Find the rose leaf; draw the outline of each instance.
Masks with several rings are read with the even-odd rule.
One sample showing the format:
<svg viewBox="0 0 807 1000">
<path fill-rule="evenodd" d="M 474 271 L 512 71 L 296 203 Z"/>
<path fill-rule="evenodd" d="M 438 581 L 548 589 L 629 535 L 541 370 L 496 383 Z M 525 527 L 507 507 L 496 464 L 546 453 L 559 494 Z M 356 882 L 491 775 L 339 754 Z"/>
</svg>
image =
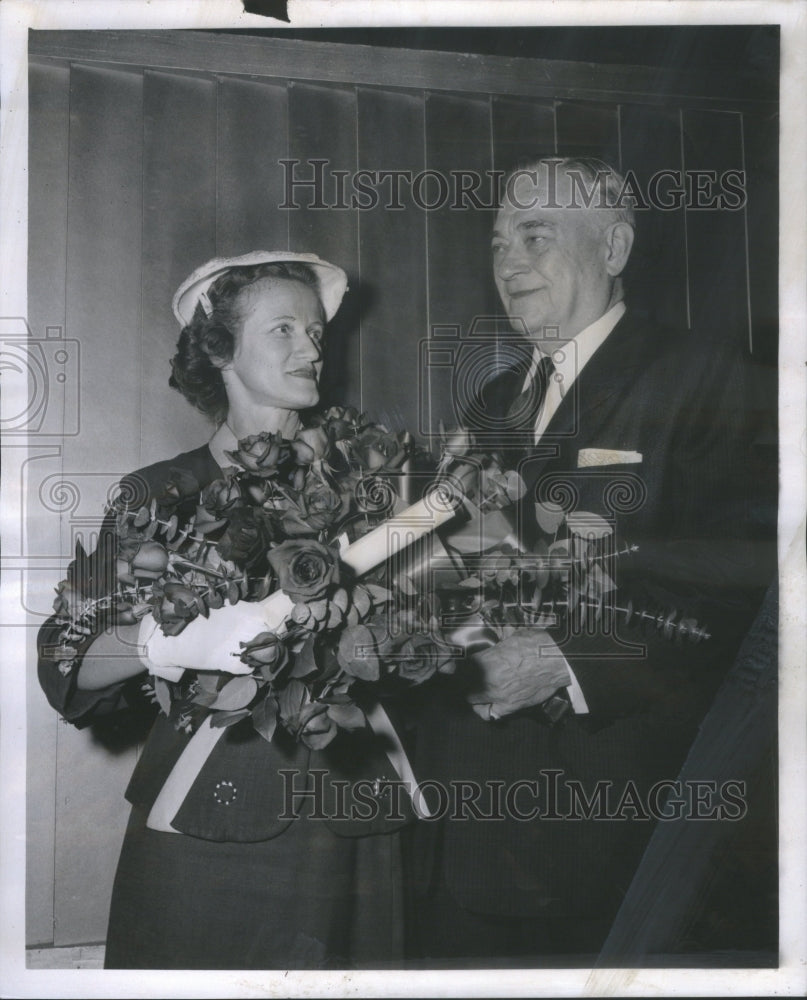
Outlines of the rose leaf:
<svg viewBox="0 0 807 1000">
<path fill-rule="evenodd" d="M 366 727 L 367 721 L 363 711 L 353 702 L 335 703 L 329 705 L 327 713 L 339 727 L 348 730 L 354 730 Z"/>
<path fill-rule="evenodd" d="M 223 711 L 215 712 L 211 717 L 210 724 L 212 728 L 224 728 L 235 724 L 251 714 L 248 709 L 233 711 Z"/>
<path fill-rule="evenodd" d="M 293 667 L 289 675 L 294 678 L 303 678 L 317 671 L 317 665 L 314 654 L 314 637 L 312 636 L 306 640 L 299 652 L 296 654 Z"/>
<path fill-rule="evenodd" d="M 291 679 L 288 683 L 281 691 L 279 695 L 279 708 L 281 717 L 286 720 L 298 715 L 302 707 L 307 693 L 305 685 L 299 679 Z"/>
<path fill-rule="evenodd" d="M 367 582 L 360 585 L 364 589 L 368 591 L 375 605 L 386 603 L 391 600 L 393 595 L 389 589 L 373 583 Z"/>
<path fill-rule="evenodd" d="M 301 736 L 302 742 L 312 750 L 320 750 L 329 745 L 336 736 L 338 731 L 336 724 L 332 727 L 322 732 L 316 732 L 304 731 Z"/>
<path fill-rule="evenodd" d="M 224 685 L 215 701 L 211 707 L 221 711 L 233 711 L 243 709 L 250 702 L 257 692 L 257 681 L 248 674 L 234 677 Z"/>
<path fill-rule="evenodd" d="M 253 725 L 255 729 L 262 737 L 268 741 L 272 740 L 277 725 L 278 711 L 277 701 L 269 694 L 253 709 L 252 714 Z"/>
<path fill-rule="evenodd" d="M 167 681 L 160 677 L 154 676 L 154 687 L 156 698 L 161 709 L 167 716 L 170 712 L 171 704 L 171 690 Z"/>
</svg>

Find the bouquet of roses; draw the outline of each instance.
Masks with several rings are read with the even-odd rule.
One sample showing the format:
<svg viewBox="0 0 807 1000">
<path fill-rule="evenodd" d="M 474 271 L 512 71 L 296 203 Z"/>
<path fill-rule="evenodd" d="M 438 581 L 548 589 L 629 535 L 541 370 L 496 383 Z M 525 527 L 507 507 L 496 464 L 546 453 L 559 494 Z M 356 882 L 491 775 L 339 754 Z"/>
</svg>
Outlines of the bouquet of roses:
<svg viewBox="0 0 807 1000">
<path fill-rule="evenodd" d="M 524 483 L 516 472 L 504 468 L 497 455 L 482 455 L 476 450 L 472 435 L 461 432 L 446 436 L 438 471 L 460 480 L 470 515 L 463 523 L 451 522 L 442 533 L 446 553 L 460 576 L 454 584 L 434 586 L 443 637 L 466 655 L 483 658 L 488 650 L 500 658 L 520 657 L 540 643 L 534 636 L 537 628 L 553 635 L 613 633 L 617 622 L 660 633 L 664 638 L 696 643 L 710 637 L 695 619 L 673 610 L 635 608 L 631 600 L 619 601 L 615 579 L 618 560 L 636 551 L 638 547 L 617 541 L 613 523 L 593 512 L 566 509 L 555 502 L 535 500 L 527 513 Z M 536 523 L 539 537 L 527 552 L 511 524 L 510 513 L 517 503 Z"/>
<path fill-rule="evenodd" d="M 177 682 L 153 676 L 148 680 L 161 707 L 181 729 L 191 732 L 211 712 L 213 726 L 228 726 L 250 716 L 257 731 L 270 740 L 278 722 L 312 748 L 327 746 L 338 730 L 365 726 L 359 690 L 372 684 L 380 692 L 421 683 L 437 672 L 453 670 L 453 662 L 439 642 L 429 607 L 377 573 L 356 573 L 343 558 L 351 541 L 364 537 L 403 506 L 397 491 L 398 479 L 413 450 L 409 436 L 367 421 L 352 408 L 332 407 L 289 442 L 276 434 L 259 434 L 241 440 L 221 478 L 202 488 L 186 470 L 174 469 L 160 496 L 139 507 L 120 500 L 114 509 L 117 540 L 117 586 L 113 592 L 92 596 L 92 560 L 79 549 L 68 579 L 58 586 L 54 609 L 64 630 L 54 656 L 64 674 L 75 668 L 78 643 L 94 633 L 101 616 L 129 625 L 151 613 L 165 636 L 177 636 L 199 615 L 207 617 L 225 604 L 265 601 L 271 594 L 286 595 L 289 611 L 282 628 L 242 637 L 240 662 L 222 671 L 186 671 Z M 370 563 L 383 563 L 388 551 L 377 542 Z"/>
<path fill-rule="evenodd" d="M 283 601 L 283 625 L 241 638 L 239 662 L 220 670 L 181 671 L 176 681 L 151 675 L 154 698 L 179 728 L 192 732 L 208 716 L 213 727 L 226 727 L 246 719 L 269 741 L 279 724 L 314 750 L 326 746 L 338 732 L 366 726 L 365 696 L 390 693 L 454 670 L 455 659 L 495 646 L 505 658 L 511 646 L 523 644 L 524 626 L 550 630 L 582 617 L 635 616 L 631 606 L 619 607 L 609 566 L 616 555 L 612 527 L 600 517 L 539 503 L 535 513 L 547 539 L 526 553 L 513 532 L 507 511 L 524 498 L 524 482 L 494 454 L 480 451 L 468 431 L 442 435 L 440 459 L 431 460 L 430 484 L 421 503 L 408 509 L 399 494 L 414 452 L 410 436 L 367 421 L 351 408 L 332 407 L 290 441 L 269 433 L 246 437 L 229 456 L 234 464 L 203 489 L 185 470 L 174 470 L 161 495 L 140 507 L 121 500 L 114 509 L 117 540 L 117 585 L 114 592 L 91 597 L 89 558 L 79 551 L 68 580 L 60 584 L 54 610 L 65 627 L 54 656 L 65 674 L 74 668 L 78 642 L 94 632 L 100 614 L 129 625 L 151 613 L 165 636 L 177 636 L 199 615 L 207 617 L 226 603 Z M 672 635 L 704 638 L 696 622 L 638 612 Z"/>
</svg>

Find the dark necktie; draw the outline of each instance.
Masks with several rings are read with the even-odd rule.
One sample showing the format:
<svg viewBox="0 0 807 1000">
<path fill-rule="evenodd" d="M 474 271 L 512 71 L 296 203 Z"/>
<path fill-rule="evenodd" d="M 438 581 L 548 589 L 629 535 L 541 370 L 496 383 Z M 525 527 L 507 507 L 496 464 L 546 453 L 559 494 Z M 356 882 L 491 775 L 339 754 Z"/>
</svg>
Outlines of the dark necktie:
<svg viewBox="0 0 807 1000">
<path fill-rule="evenodd" d="M 549 384 L 555 369 L 554 363 L 551 357 L 542 354 L 535 372 L 528 386 L 522 391 L 509 408 L 507 416 L 509 427 L 514 430 L 533 432 L 542 411 L 544 405 Z"/>
</svg>

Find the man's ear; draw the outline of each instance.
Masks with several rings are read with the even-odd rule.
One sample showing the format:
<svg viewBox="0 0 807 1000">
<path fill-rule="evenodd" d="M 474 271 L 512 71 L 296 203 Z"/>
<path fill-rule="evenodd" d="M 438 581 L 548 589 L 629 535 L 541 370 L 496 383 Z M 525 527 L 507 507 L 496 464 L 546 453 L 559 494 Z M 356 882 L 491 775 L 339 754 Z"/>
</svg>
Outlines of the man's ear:
<svg viewBox="0 0 807 1000">
<path fill-rule="evenodd" d="M 617 222 L 610 225 L 606 232 L 606 245 L 607 249 L 606 268 L 609 275 L 616 277 L 622 272 L 627 264 L 632 248 L 635 234 L 632 226 L 626 222 Z"/>
</svg>

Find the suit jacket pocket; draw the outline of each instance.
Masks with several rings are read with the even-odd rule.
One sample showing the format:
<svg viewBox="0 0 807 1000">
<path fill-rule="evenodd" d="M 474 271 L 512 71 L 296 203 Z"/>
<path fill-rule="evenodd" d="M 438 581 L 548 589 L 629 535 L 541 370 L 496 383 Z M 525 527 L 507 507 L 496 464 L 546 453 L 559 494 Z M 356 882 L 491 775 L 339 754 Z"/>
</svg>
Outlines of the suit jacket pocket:
<svg viewBox="0 0 807 1000">
<path fill-rule="evenodd" d="M 640 452 L 633 450 L 624 450 L 601 448 L 587 448 L 578 450 L 577 463 L 577 468 L 597 467 L 619 465 L 636 465 L 642 462 L 643 457 Z"/>
<path fill-rule="evenodd" d="M 257 734 L 248 720 L 226 729 L 204 762 L 170 824 L 178 832 L 207 840 L 226 842 L 255 842 L 274 838 L 297 822 L 324 822 L 335 835 L 351 837 L 390 832 L 415 818 L 406 791 L 394 787 L 397 777 L 384 753 L 373 741 L 371 732 L 341 733 L 325 751 L 313 752 L 279 728 L 271 744 Z M 191 737 L 177 731 L 165 717 L 158 718 L 126 794 L 129 801 L 149 809 L 153 804 Z"/>
<path fill-rule="evenodd" d="M 273 839 L 295 821 L 294 792 L 306 787 L 310 750 L 289 738 L 268 742 L 258 735 L 248 721 L 229 727 L 207 758 L 171 824 L 182 833 L 208 840 L 234 842 L 251 842 Z"/>
</svg>

